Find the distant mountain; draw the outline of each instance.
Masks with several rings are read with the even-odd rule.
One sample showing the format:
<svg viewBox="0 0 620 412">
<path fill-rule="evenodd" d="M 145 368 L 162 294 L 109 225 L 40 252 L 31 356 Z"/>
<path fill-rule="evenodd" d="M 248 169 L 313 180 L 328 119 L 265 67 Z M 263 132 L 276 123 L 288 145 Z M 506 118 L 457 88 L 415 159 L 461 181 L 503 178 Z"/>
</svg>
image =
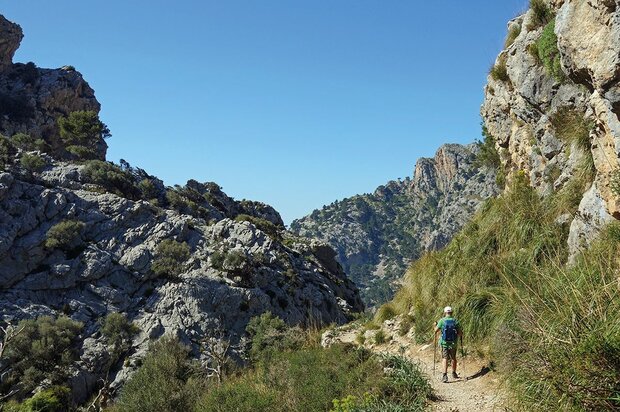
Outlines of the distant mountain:
<svg viewBox="0 0 620 412">
<path fill-rule="evenodd" d="M 337 258 L 349 275 L 362 291 L 362 297 L 367 304 L 374 305 L 390 299 L 396 286 L 411 261 L 420 257 L 423 252 L 442 248 L 462 227 L 485 200 L 498 194 L 495 171 L 486 167 L 476 167 L 475 162 L 477 147 L 473 145 L 446 144 L 439 149 L 433 158 L 420 158 L 416 164 L 413 179 L 393 181 L 377 188 L 374 193 L 354 196 L 313 211 L 310 215 L 292 222 L 291 230 L 299 235 L 324 240 L 337 251 Z"/>
</svg>

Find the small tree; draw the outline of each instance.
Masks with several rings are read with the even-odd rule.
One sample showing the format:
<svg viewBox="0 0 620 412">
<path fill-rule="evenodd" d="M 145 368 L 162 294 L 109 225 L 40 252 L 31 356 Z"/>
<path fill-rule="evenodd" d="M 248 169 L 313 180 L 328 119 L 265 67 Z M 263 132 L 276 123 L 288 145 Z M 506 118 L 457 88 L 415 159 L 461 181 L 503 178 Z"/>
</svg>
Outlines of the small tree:
<svg viewBox="0 0 620 412">
<path fill-rule="evenodd" d="M 45 247 L 49 249 L 59 249 L 67 251 L 76 246 L 81 240 L 81 235 L 85 225 L 83 222 L 76 220 L 65 220 L 51 227 L 48 231 L 46 236 Z"/>
<path fill-rule="evenodd" d="M 175 337 L 165 336 L 152 345 L 141 367 L 123 387 L 118 401 L 114 409 L 119 412 L 184 411 L 192 410 L 198 391 L 195 389 L 201 385 L 197 379 L 198 365 L 190 360 L 188 348 L 184 347 Z"/>
<path fill-rule="evenodd" d="M 180 242 L 170 239 L 164 240 L 157 246 L 156 257 L 151 267 L 154 273 L 159 276 L 169 276 L 174 278 L 184 270 L 184 265 L 190 256 L 190 246 L 185 242 Z"/>
<path fill-rule="evenodd" d="M 122 354 L 130 348 L 131 340 L 139 331 L 139 328 L 133 323 L 128 321 L 128 320 L 124 314 L 114 312 L 107 315 L 103 322 L 101 332 L 111 349 L 113 362 L 117 360 Z"/>
<path fill-rule="evenodd" d="M 82 324 L 64 316 L 55 319 L 48 316 L 43 316 L 36 319 L 22 320 L 17 327 L 18 332 L 7 342 L 6 347 L 3 351 L 3 357 L 8 365 L 3 373 L 2 391 L 6 393 L 16 392 L 17 387 L 22 394 L 27 394 L 44 380 L 48 380 L 53 384 L 62 383 L 66 379 L 69 366 L 76 357 L 74 345 L 75 340 L 82 328 Z"/>
<path fill-rule="evenodd" d="M 92 158 L 96 157 L 96 147 L 102 140 L 111 136 L 109 129 L 99 118 L 96 112 L 92 111 L 77 111 L 71 113 L 66 117 L 62 117 L 58 119 L 58 124 L 60 132 L 60 136 L 65 146 L 66 150 L 80 158 Z"/>
</svg>

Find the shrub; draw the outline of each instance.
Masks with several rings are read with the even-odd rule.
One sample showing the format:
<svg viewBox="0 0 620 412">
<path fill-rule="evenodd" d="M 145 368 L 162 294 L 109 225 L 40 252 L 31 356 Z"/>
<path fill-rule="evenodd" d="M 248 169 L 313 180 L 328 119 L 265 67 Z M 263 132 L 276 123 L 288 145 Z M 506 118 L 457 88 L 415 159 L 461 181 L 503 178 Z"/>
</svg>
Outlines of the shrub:
<svg viewBox="0 0 620 412">
<path fill-rule="evenodd" d="M 500 57 L 496 64 L 492 66 L 489 72 L 490 75 L 493 80 L 508 83 L 510 83 L 510 77 L 509 77 L 506 63 L 506 59 L 504 56 L 500 56 Z"/>
<path fill-rule="evenodd" d="M 218 251 L 216 251 L 211 254 L 210 259 L 211 266 L 219 270 L 223 270 L 224 261 L 226 257 L 225 253 Z"/>
<path fill-rule="evenodd" d="M 55 319 L 47 316 L 43 316 L 36 319 L 24 320 L 18 324 L 17 330 L 22 330 L 10 342 L 5 352 L 6 361 L 9 366 L 6 380 L 2 381 L 2 393 L 17 383 L 21 384 L 21 394 L 26 394 L 47 379 L 52 384 L 63 383 L 67 377 L 68 369 L 72 362 L 76 359 L 75 340 L 82 328 L 82 324 L 64 316 Z"/>
<path fill-rule="evenodd" d="M 246 331 L 249 335 L 251 339 L 251 345 L 249 353 L 251 360 L 256 361 L 267 360 L 279 352 L 301 348 L 304 343 L 305 336 L 301 329 L 295 327 L 291 328 L 287 327 L 283 320 L 278 317 L 271 314 L 271 312 L 266 312 L 259 316 L 251 318 L 246 327 Z"/>
<path fill-rule="evenodd" d="M 409 408 L 408 410 L 424 410 L 427 400 L 433 396 L 432 387 L 418 366 L 405 358 L 393 355 L 385 355 L 381 362 L 388 371 L 388 378 L 383 391 L 384 395 L 382 400 L 395 404 Z"/>
<path fill-rule="evenodd" d="M 223 268 L 229 272 L 238 273 L 242 272 L 245 267 L 247 262 L 247 258 L 245 254 L 241 251 L 237 250 L 232 250 L 227 253 L 223 263 Z"/>
<path fill-rule="evenodd" d="M 536 43 L 536 49 L 539 58 L 546 70 L 548 74 L 552 76 L 555 80 L 561 83 L 566 81 L 566 76 L 562 69 L 560 55 L 557 45 L 558 39 L 554 32 L 555 26 L 555 21 L 552 21 L 546 25 L 540 37 Z"/>
<path fill-rule="evenodd" d="M 159 244 L 155 253 L 156 257 L 152 264 L 151 268 L 156 275 L 174 277 L 178 276 L 185 269 L 185 262 L 190 258 L 190 246 L 185 242 L 180 242 L 170 239 L 165 239 Z"/>
<path fill-rule="evenodd" d="M 15 154 L 16 150 L 10 140 L 4 136 L 0 135 L 0 166 L 4 168 L 8 165 L 13 155 Z"/>
<path fill-rule="evenodd" d="M 89 181 L 102 187 L 108 191 L 117 195 L 133 199 L 137 199 L 140 197 L 138 189 L 135 186 L 133 176 L 129 173 L 123 170 L 118 166 L 112 163 L 98 160 L 91 160 L 86 162 L 84 170 L 84 174 Z"/>
<path fill-rule="evenodd" d="M 240 222 L 247 221 L 251 223 L 263 232 L 272 238 L 277 240 L 281 238 L 280 228 L 271 222 L 265 219 L 245 214 L 240 214 L 235 217 L 235 221 Z"/>
<path fill-rule="evenodd" d="M 31 398 L 25 401 L 20 409 L 23 412 L 63 412 L 70 410 L 71 402 L 71 393 L 69 388 L 62 386 L 54 386 L 54 387 L 38 392 Z"/>
<path fill-rule="evenodd" d="M 530 0 L 530 7 L 533 12 L 533 17 L 528 27 L 528 30 L 533 30 L 537 28 L 545 25 L 555 18 L 555 16 L 553 12 L 546 3 L 545 0 Z"/>
<path fill-rule="evenodd" d="M 131 339 L 139 332 L 139 328 L 133 323 L 128 321 L 124 314 L 114 312 L 107 315 L 104 320 L 101 330 L 102 335 L 104 336 L 108 344 L 112 349 L 113 358 L 117 358 L 119 356 L 130 347 Z"/>
<path fill-rule="evenodd" d="M 353 346 L 333 345 L 328 348 L 313 347 L 290 352 L 279 353 L 275 355 L 269 363 L 263 363 L 259 369 L 259 375 L 262 382 L 280 396 L 279 411 L 322 411 L 329 410 L 333 400 L 348 395 L 360 396 L 367 392 L 376 393 L 385 381 L 382 367 L 379 361 L 364 349 L 357 349 Z"/>
<path fill-rule="evenodd" d="M 102 140 L 111 136 L 110 132 L 106 125 L 101 122 L 96 112 L 92 111 L 76 111 L 71 113 L 66 117 L 60 117 L 57 122 L 60 130 L 60 136 L 67 149 L 71 148 L 70 152 L 78 156 L 86 156 L 79 158 L 87 159 L 91 159 L 96 156 L 97 147 Z"/>
<path fill-rule="evenodd" d="M 197 412 L 227 412 L 231 411 L 242 412 L 267 411 L 274 411 L 279 410 L 278 406 L 281 402 L 279 394 L 271 389 L 247 380 L 242 380 L 233 384 L 225 384 L 214 388 L 201 398 L 195 410 Z"/>
<path fill-rule="evenodd" d="M 387 320 L 394 318 L 397 314 L 397 313 L 394 308 L 390 303 L 386 303 L 379 308 L 375 316 L 375 320 L 379 323 L 383 323 Z"/>
<path fill-rule="evenodd" d="M 141 193 L 143 198 L 148 200 L 152 199 L 156 199 L 158 197 L 159 193 L 155 185 L 152 180 L 148 179 L 142 179 L 138 184 L 138 188 Z"/>
<path fill-rule="evenodd" d="M 385 332 L 381 329 L 380 329 L 375 333 L 374 338 L 375 345 L 376 344 L 382 344 L 386 342 L 386 336 Z"/>
<path fill-rule="evenodd" d="M 180 343 L 175 337 L 165 336 L 158 341 L 151 345 L 142 365 L 121 390 L 120 396 L 113 410 L 121 412 L 182 411 L 191 411 L 202 388 L 201 379 L 196 363 L 189 358 L 189 350 Z"/>
<path fill-rule="evenodd" d="M 41 155 L 35 154 L 26 153 L 21 156 L 20 161 L 21 166 L 25 169 L 31 172 L 39 172 L 47 166 L 47 162 Z"/>
<path fill-rule="evenodd" d="M 46 234 L 45 247 L 49 249 L 59 249 L 67 251 L 80 245 L 82 233 L 85 227 L 84 223 L 78 220 L 64 220 L 50 228 Z"/>
<path fill-rule="evenodd" d="M 507 48 L 511 46 L 519 35 L 521 31 L 521 26 L 516 24 L 513 24 L 509 29 L 507 37 L 505 41 L 504 47 Z"/>
<path fill-rule="evenodd" d="M 562 107 L 550 116 L 550 121 L 556 132 L 556 137 L 560 140 L 568 144 L 574 144 L 580 149 L 587 153 L 590 153 L 590 133 L 594 126 L 592 122 L 585 119 L 583 112 L 577 110 L 569 107 Z"/>
<path fill-rule="evenodd" d="M 487 167 L 493 170 L 497 170 L 500 169 L 501 165 L 500 157 L 495 144 L 495 139 L 488 131 L 484 123 L 481 123 L 483 140 L 475 140 L 475 142 L 477 149 L 476 157 L 474 163 L 474 167 Z"/>
<path fill-rule="evenodd" d="M 44 151 L 48 149 L 46 142 L 42 139 L 37 139 L 27 134 L 21 133 L 17 133 L 11 137 L 11 141 L 14 146 L 22 150 L 27 151 L 31 151 L 35 150 Z"/>
</svg>

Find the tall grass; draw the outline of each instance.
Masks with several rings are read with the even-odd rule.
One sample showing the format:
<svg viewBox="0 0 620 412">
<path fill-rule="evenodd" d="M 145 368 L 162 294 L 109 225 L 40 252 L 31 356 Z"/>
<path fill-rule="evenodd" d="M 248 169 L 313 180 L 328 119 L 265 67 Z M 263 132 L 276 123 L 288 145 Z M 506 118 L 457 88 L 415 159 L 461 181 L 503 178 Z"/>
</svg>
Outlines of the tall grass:
<svg viewBox="0 0 620 412">
<path fill-rule="evenodd" d="M 567 253 L 567 227 L 556 222 L 558 198 L 567 194 L 559 193 L 545 201 L 530 187 L 524 174 L 518 174 L 505 194 L 488 202 L 474 218 L 443 251 L 428 254 L 411 266 L 404 285 L 391 304 L 398 312 L 412 315 L 416 336 L 420 342 L 431 340 L 433 323 L 441 316 L 441 308 L 448 304 L 454 306 L 456 316 L 462 323 L 467 340 L 491 356 L 505 373 L 514 394 L 514 408 L 525 410 L 606 410 L 620 407 L 620 319 L 617 315 L 620 308 L 620 226 L 611 226 L 606 235 L 571 267 L 566 267 Z M 570 190 L 581 193 L 583 181 L 578 181 Z"/>
</svg>

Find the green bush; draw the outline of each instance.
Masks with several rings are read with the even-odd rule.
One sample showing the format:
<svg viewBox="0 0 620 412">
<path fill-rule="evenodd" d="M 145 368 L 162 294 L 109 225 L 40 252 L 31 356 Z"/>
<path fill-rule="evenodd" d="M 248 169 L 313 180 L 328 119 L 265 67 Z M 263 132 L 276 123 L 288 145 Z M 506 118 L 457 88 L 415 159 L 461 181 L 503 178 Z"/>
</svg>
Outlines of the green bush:
<svg viewBox="0 0 620 412">
<path fill-rule="evenodd" d="M 273 390 L 247 380 L 242 380 L 233 384 L 225 384 L 214 388 L 201 398 L 195 410 L 197 412 L 227 412 L 231 411 L 240 412 L 271 411 L 277 411 L 281 402 L 279 394 Z"/>
<path fill-rule="evenodd" d="M 235 221 L 239 222 L 246 221 L 250 222 L 260 230 L 265 233 L 272 238 L 277 240 L 281 238 L 281 233 L 282 228 L 280 228 L 271 222 L 265 219 L 257 217 L 244 214 L 240 214 L 235 217 Z"/>
<path fill-rule="evenodd" d="M 113 193 L 120 196 L 135 200 L 140 198 L 140 193 L 134 183 L 134 179 L 131 174 L 123 170 L 118 166 L 112 163 L 98 160 L 90 160 L 85 163 L 84 174 L 89 182 L 100 186 L 109 192 Z"/>
<path fill-rule="evenodd" d="M 556 18 L 553 12 L 546 3 L 545 0 L 530 0 L 530 7 L 533 12 L 533 17 L 527 30 L 533 30 L 539 27 L 541 27 L 547 24 Z"/>
<path fill-rule="evenodd" d="M 220 251 L 215 251 L 211 254 L 210 258 L 210 262 L 212 267 L 219 270 L 223 270 L 223 267 L 226 256 L 226 254 Z"/>
<path fill-rule="evenodd" d="M 142 179 L 138 184 L 138 188 L 141 193 L 143 198 L 148 200 L 157 198 L 159 194 L 155 185 L 152 180 L 148 179 Z"/>
<path fill-rule="evenodd" d="M 21 156 L 20 161 L 21 166 L 25 169 L 31 172 L 39 172 L 47 166 L 47 162 L 41 155 L 35 154 L 26 153 Z"/>
<path fill-rule="evenodd" d="M 124 314 L 114 312 L 107 315 L 104 319 L 101 332 L 110 348 L 114 360 L 117 360 L 119 356 L 130 348 L 132 338 L 139 332 L 139 328 L 133 323 L 128 321 Z"/>
<path fill-rule="evenodd" d="M 118 401 L 112 411 L 123 412 L 178 411 L 183 412 L 192 410 L 198 396 L 204 388 L 203 379 L 195 361 L 190 360 L 188 348 L 184 347 L 175 337 L 165 336 L 152 345 L 140 368 L 122 388 Z"/>
<path fill-rule="evenodd" d="M 82 241 L 82 233 L 85 227 L 84 223 L 78 220 L 64 220 L 50 228 L 46 234 L 45 247 L 49 249 L 59 249 L 67 251 L 79 246 Z"/>
<path fill-rule="evenodd" d="M 488 131 L 484 123 L 481 123 L 483 140 L 475 140 L 475 142 L 477 149 L 476 157 L 473 164 L 475 168 L 486 167 L 493 170 L 499 171 L 501 168 L 501 160 L 495 143 L 495 139 Z"/>
<path fill-rule="evenodd" d="M 552 21 L 546 25 L 540 37 L 536 43 L 536 50 L 538 53 L 538 57 L 549 75 L 553 76 L 555 80 L 561 83 L 566 82 L 566 76 L 562 69 L 560 55 L 557 45 L 558 39 L 554 32 L 555 26 L 555 21 Z"/>
<path fill-rule="evenodd" d="M 4 354 L 6 362 L 9 366 L 7 378 L 2 380 L 2 393 L 6 393 L 10 388 L 19 383 L 21 387 L 20 395 L 27 394 L 47 379 L 51 384 L 60 384 L 65 382 L 69 367 L 77 357 L 75 345 L 75 341 L 82 328 L 82 324 L 64 316 L 55 319 L 47 316 L 43 316 L 36 319 L 24 320 L 17 325 L 16 330 L 22 330 L 10 342 Z"/>
<path fill-rule="evenodd" d="M 12 157 L 16 153 L 16 149 L 8 138 L 0 134 L 0 167 L 5 168 L 9 163 Z"/>
<path fill-rule="evenodd" d="M 386 336 L 385 332 L 381 329 L 380 329 L 375 333 L 374 338 L 374 343 L 377 344 L 382 344 L 386 342 Z"/>
<path fill-rule="evenodd" d="M 521 32 L 521 26 L 519 25 L 512 25 L 509 30 L 504 46 L 506 48 L 510 47 L 514 42 Z"/>
<path fill-rule="evenodd" d="M 306 336 L 301 329 L 297 327 L 289 328 L 282 319 L 271 314 L 271 312 L 266 312 L 259 316 L 251 318 L 246 327 L 246 330 L 251 339 L 251 345 L 249 353 L 250 359 L 256 362 L 269 359 L 280 352 L 297 349 L 301 348 L 304 344 Z"/>
<path fill-rule="evenodd" d="M 247 261 L 247 257 L 242 251 L 236 250 L 228 251 L 224 260 L 223 265 L 224 269 L 230 272 L 237 273 L 242 272 L 245 267 Z"/>
<path fill-rule="evenodd" d="M 21 412 L 63 412 L 70 410 L 71 402 L 71 393 L 69 388 L 61 386 L 56 386 L 39 392 L 29 399 L 25 401 L 20 409 Z"/>
<path fill-rule="evenodd" d="M 93 159 L 96 155 L 98 146 L 102 140 L 111 136 L 110 132 L 106 125 L 101 122 L 96 112 L 92 111 L 76 111 L 71 113 L 66 117 L 60 117 L 57 122 L 59 127 L 60 136 L 67 150 L 82 159 Z"/>
<path fill-rule="evenodd" d="M 495 65 L 493 65 L 489 71 L 491 78 L 496 81 L 500 81 L 506 83 L 510 83 L 510 79 L 507 68 L 506 62 L 506 58 L 503 56 L 501 56 Z"/>
<path fill-rule="evenodd" d="M 174 278 L 178 276 L 184 270 L 186 261 L 190 258 L 190 246 L 185 242 L 180 242 L 170 239 L 164 239 L 158 246 L 155 255 L 155 259 L 152 264 L 151 268 L 156 275 L 161 276 L 168 276 Z"/>
<path fill-rule="evenodd" d="M 27 134 L 21 133 L 17 133 L 11 137 L 11 141 L 14 146 L 22 150 L 27 151 L 35 151 L 33 150 L 45 151 L 49 148 L 46 143 L 43 139 L 37 139 Z"/>
</svg>

